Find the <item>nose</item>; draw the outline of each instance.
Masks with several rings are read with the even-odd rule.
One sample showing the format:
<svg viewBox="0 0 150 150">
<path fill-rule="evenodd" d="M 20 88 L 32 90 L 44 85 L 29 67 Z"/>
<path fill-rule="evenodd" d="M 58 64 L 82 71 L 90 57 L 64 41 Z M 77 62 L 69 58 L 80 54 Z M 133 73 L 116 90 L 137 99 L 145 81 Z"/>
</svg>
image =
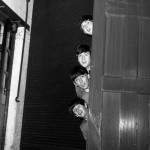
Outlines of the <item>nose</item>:
<svg viewBox="0 0 150 150">
<path fill-rule="evenodd" d="M 88 28 L 87 26 L 86 29 L 89 33 L 90 29 L 89 26 Z"/>
<path fill-rule="evenodd" d="M 82 62 L 85 63 L 86 61 L 86 60 L 85 56 L 82 56 Z"/>
<path fill-rule="evenodd" d="M 80 116 L 81 113 L 81 110 L 78 109 L 77 112 Z"/>
<path fill-rule="evenodd" d="M 83 81 L 81 77 L 79 81 L 81 82 L 79 83 L 83 83 Z"/>
</svg>

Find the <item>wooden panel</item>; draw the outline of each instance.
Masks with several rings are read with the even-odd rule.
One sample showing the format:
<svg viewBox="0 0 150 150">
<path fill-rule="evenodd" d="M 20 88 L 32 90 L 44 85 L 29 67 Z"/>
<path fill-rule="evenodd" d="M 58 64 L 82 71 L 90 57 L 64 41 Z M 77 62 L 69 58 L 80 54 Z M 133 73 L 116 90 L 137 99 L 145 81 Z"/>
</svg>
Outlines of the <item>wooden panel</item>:
<svg viewBox="0 0 150 150">
<path fill-rule="evenodd" d="M 105 150 L 118 150 L 119 148 L 118 142 L 119 140 L 119 119 L 120 107 L 121 93 L 104 92 L 103 95 L 103 111 L 102 128 L 102 149 Z"/>
<path fill-rule="evenodd" d="M 137 75 L 137 59 L 138 39 L 138 19 L 134 17 L 118 16 L 111 15 L 107 15 L 106 18 L 107 18 L 106 23 L 107 28 L 106 29 L 106 36 L 105 55 L 105 75 L 112 75 L 124 77 L 136 77 Z M 130 25 L 130 29 L 129 27 Z"/>
<path fill-rule="evenodd" d="M 111 74 L 112 75 L 116 75 L 121 76 L 122 60 L 122 54 L 121 41 L 123 36 L 122 35 L 122 31 L 121 33 L 122 27 L 120 25 L 121 21 L 119 20 L 122 18 L 118 17 L 113 17 L 108 15 L 106 18 L 107 18 L 106 29 L 106 36 L 105 53 L 105 69 L 104 74 L 107 75 Z M 117 40 L 120 40 L 117 43 L 113 42 Z"/>
<path fill-rule="evenodd" d="M 149 10 L 150 6 L 150 2 L 147 0 L 106 0 L 105 3 L 106 1 L 106 6 L 105 13 L 108 14 L 119 15 L 123 15 L 139 17 L 146 18 L 150 18 L 150 12 Z"/>
<path fill-rule="evenodd" d="M 135 150 L 136 148 L 136 112 L 137 106 L 136 93 L 133 93 L 130 92 L 126 93 L 122 93 L 121 102 L 121 108 L 120 121 L 119 125 L 120 133 L 120 150 Z"/>
<path fill-rule="evenodd" d="M 103 80 L 102 84 L 102 88 L 103 90 L 118 91 L 135 91 L 139 93 L 150 93 L 150 80 L 148 79 L 132 78 L 124 78 L 118 77 L 106 76 L 102 78 Z"/>
<path fill-rule="evenodd" d="M 150 145 L 150 95 L 139 95 L 138 93 L 137 99 L 138 103 L 137 108 L 137 122 L 138 126 L 137 131 L 137 149 L 140 150 L 149 150 L 150 146 L 149 143 Z"/>
<path fill-rule="evenodd" d="M 102 149 L 105 150 L 118 150 L 149 150 L 150 136 L 150 130 L 149 132 L 150 124 L 150 113 L 149 115 L 150 109 L 149 105 L 150 103 L 150 96 L 148 95 L 140 95 L 135 92 L 124 92 L 120 93 L 104 92 L 103 95 L 103 108 L 102 129 Z"/>
<path fill-rule="evenodd" d="M 139 41 L 139 58 L 138 77 L 145 78 L 150 78 L 150 58 L 149 60 L 150 54 L 150 18 L 141 18 L 140 21 L 140 26 Z"/>
</svg>

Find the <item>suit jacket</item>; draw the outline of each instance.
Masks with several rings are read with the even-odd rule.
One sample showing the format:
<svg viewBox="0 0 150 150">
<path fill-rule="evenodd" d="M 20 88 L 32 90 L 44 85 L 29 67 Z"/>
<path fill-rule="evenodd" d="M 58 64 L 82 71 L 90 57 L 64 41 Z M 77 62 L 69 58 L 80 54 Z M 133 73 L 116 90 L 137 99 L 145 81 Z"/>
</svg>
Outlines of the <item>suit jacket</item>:
<svg viewBox="0 0 150 150">
<path fill-rule="evenodd" d="M 82 99 L 84 99 L 87 104 L 89 103 L 89 92 L 86 92 L 85 90 L 78 86 L 75 86 L 75 90 L 78 97 Z"/>
<path fill-rule="evenodd" d="M 81 123 L 80 126 L 81 131 L 83 136 L 85 140 L 87 140 L 88 132 L 88 124 L 87 120 L 84 119 Z"/>
<path fill-rule="evenodd" d="M 101 120 L 101 115 L 99 115 L 96 117 L 92 114 L 90 110 L 89 111 L 89 115 L 88 120 L 83 119 L 82 123 L 80 124 L 80 128 L 82 133 L 85 140 L 87 140 L 88 136 L 89 133 L 88 133 L 90 129 L 90 138 L 91 138 L 93 139 L 96 146 L 99 147 L 100 147 L 100 136 Z M 89 126 L 88 124 L 89 121 Z"/>
</svg>

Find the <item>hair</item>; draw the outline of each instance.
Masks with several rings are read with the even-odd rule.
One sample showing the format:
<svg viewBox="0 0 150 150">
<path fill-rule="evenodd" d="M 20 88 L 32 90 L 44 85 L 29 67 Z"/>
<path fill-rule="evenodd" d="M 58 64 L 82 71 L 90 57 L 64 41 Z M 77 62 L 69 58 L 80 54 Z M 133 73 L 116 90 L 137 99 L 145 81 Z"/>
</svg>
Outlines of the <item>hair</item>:
<svg viewBox="0 0 150 150">
<path fill-rule="evenodd" d="M 71 115 L 75 115 L 73 111 L 73 110 L 76 105 L 80 105 L 79 104 L 84 106 L 85 105 L 85 101 L 84 100 L 80 98 L 75 98 L 77 99 L 73 99 L 69 105 L 69 109 L 68 107 L 69 111 L 69 112 Z"/>
<path fill-rule="evenodd" d="M 76 56 L 77 56 L 82 53 L 85 52 L 90 52 L 90 47 L 88 45 L 84 44 L 81 44 L 77 46 L 76 52 Z"/>
<path fill-rule="evenodd" d="M 82 22 L 83 22 L 87 20 L 93 21 L 93 17 L 90 15 L 83 15 L 79 23 L 81 26 Z"/>
<path fill-rule="evenodd" d="M 73 82 L 74 82 L 75 79 L 80 76 L 86 74 L 88 74 L 88 72 L 84 67 L 80 66 L 76 66 L 71 70 L 70 75 L 70 77 Z"/>
</svg>

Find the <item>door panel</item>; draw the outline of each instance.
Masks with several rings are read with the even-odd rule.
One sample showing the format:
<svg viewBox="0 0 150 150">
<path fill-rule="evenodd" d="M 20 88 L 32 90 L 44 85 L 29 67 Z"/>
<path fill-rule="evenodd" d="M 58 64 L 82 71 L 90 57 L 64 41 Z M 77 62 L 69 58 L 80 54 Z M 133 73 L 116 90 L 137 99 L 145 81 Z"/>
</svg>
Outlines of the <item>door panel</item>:
<svg viewBox="0 0 150 150">
<path fill-rule="evenodd" d="M 140 150 L 148 150 L 149 142 L 149 124 L 150 118 L 149 120 L 149 115 L 150 107 L 149 109 L 150 99 L 150 95 L 144 95 L 138 94 L 134 92 L 103 92 L 103 109 L 102 130 L 102 148 L 105 150 L 135 150 L 139 149 Z"/>
<path fill-rule="evenodd" d="M 119 135 L 119 121 L 120 107 L 121 93 L 116 93 L 104 92 L 103 95 L 103 113 L 102 130 L 102 147 L 106 150 L 117 150 L 119 149 L 118 145 Z"/>
<path fill-rule="evenodd" d="M 141 18 L 140 21 L 140 26 L 139 31 L 140 29 L 139 38 L 139 55 L 138 53 L 139 58 L 137 59 L 139 59 L 138 68 L 139 72 L 138 70 L 138 76 L 141 78 L 150 78 L 150 58 L 149 60 L 150 52 L 150 41 L 149 43 L 150 39 L 150 18 Z"/>
<path fill-rule="evenodd" d="M 137 106 L 136 93 L 127 92 L 123 92 L 122 94 L 121 101 L 121 107 L 120 120 L 119 124 L 120 136 L 119 142 L 120 148 L 122 150 L 135 150 L 136 148 L 136 124 L 137 126 L 136 120 L 137 122 L 136 116 Z"/>
<path fill-rule="evenodd" d="M 105 75 L 112 75 L 124 77 L 136 77 L 137 75 L 137 57 L 134 56 L 137 56 L 138 42 L 138 26 L 136 26 L 138 23 L 138 19 L 134 17 L 121 16 L 117 15 L 106 15 L 106 35 L 105 54 L 105 72 L 104 70 Z M 130 42 L 133 44 L 126 44 Z M 132 28 L 127 28 L 130 26 Z"/>
<path fill-rule="evenodd" d="M 137 97 L 138 104 L 137 107 L 137 122 L 138 120 L 137 125 L 138 125 L 137 128 L 137 146 L 138 150 L 148 150 L 150 149 L 149 145 L 150 147 L 150 136 L 149 132 L 150 128 L 150 95 L 138 94 Z"/>
</svg>

